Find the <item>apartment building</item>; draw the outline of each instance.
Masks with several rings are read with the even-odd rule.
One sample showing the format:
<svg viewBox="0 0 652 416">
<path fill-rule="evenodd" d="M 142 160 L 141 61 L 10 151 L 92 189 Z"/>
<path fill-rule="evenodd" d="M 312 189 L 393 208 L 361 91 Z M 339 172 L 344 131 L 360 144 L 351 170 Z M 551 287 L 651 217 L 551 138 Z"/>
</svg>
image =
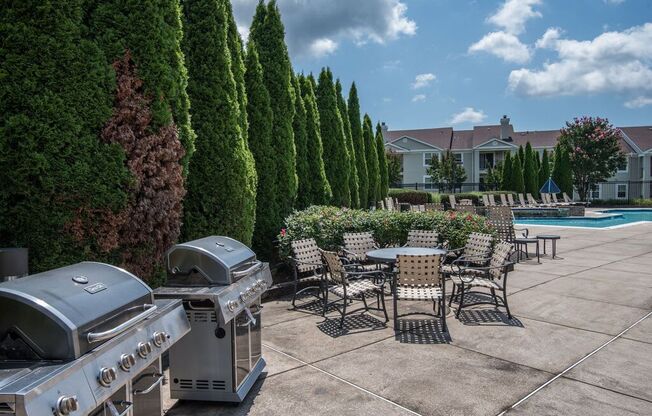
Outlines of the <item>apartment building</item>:
<svg viewBox="0 0 652 416">
<path fill-rule="evenodd" d="M 434 189 L 428 171 L 432 159 L 440 156 L 449 148 L 459 164 L 463 166 L 467 175 L 466 188 L 481 187 L 488 169 L 495 166 L 503 160 L 508 152 L 515 153 L 521 145 L 525 146 L 528 141 L 536 152 L 542 153 L 544 149 L 552 151 L 560 136 L 560 130 L 530 131 L 516 131 L 507 116 L 503 116 L 497 125 L 476 126 L 470 130 L 456 130 L 450 127 L 409 130 L 391 130 L 383 123 L 383 131 L 386 149 L 399 155 L 402 161 L 402 186 L 415 186 L 424 189 Z M 618 127 L 622 133 L 621 148 L 627 156 L 626 163 L 620 166 L 616 174 L 605 184 L 597 185 L 590 197 L 594 199 L 608 199 L 649 198 L 652 193 L 652 126 L 640 126 L 636 127 Z"/>
</svg>

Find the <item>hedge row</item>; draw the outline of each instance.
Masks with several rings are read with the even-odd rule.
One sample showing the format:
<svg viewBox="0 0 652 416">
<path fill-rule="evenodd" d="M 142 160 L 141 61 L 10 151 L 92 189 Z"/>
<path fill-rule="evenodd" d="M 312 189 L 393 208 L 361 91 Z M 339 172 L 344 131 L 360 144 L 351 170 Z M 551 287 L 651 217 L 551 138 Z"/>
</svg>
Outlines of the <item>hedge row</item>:
<svg viewBox="0 0 652 416">
<path fill-rule="evenodd" d="M 278 236 L 281 258 L 286 258 L 291 252 L 290 241 L 308 238 L 314 238 L 322 249 L 336 249 L 343 245 L 343 234 L 347 232 L 360 232 L 371 231 L 376 241 L 381 247 L 405 244 L 409 230 L 416 229 L 435 230 L 439 233 L 441 241 L 448 241 L 452 247 L 460 247 L 464 245 L 470 233 L 475 232 L 493 233 L 492 229 L 486 222 L 484 217 L 468 214 L 460 214 L 453 212 L 403 212 L 379 210 L 374 211 L 356 210 L 323 206 L 313 206 L 301 211 L 296 211 L 286 219 L 285 227 Z"/>
<path fill-rule="evenodd" d="M 392 198 L 396 198 L 400 203 L 409 203 L 413 205 L 417 205 L 434 202 L 440 202 L 439 195 L 435 193 L 423 191 L 404 189 L 391 188 L 389 191 L 388 196 Z"/>
</svg>

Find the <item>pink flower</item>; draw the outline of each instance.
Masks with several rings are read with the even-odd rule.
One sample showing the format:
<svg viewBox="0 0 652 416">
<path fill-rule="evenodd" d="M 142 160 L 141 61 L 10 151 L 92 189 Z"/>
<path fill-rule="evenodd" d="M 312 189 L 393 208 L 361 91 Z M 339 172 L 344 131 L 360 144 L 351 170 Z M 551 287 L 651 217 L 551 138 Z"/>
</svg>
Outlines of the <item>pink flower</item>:
<svg viewBox="0 0 652 416">
<path fill-rule="evenodd" d="M 286 233 L 286 229 L 284 228 L 282 228 L 280 233 L 282 237 L 285 237 Z"/>
</svg>

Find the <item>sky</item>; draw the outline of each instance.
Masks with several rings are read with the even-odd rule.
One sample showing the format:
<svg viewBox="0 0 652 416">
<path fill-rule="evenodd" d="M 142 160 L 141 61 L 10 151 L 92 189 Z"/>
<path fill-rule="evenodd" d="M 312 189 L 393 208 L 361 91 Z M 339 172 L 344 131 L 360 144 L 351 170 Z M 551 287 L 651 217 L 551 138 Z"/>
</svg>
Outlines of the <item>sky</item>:
<svg viewBox="0 0 652 416">
<path fill-rule="evenodd" d="M 574 117 L 585 115 L 607 117 L 615 126 L 652 125 L 652 0 L 278 0 L 286 31 L 286 41 L 296 72 L 317 73 L 327 65 L 342 82 L 346 93 L 352 81 L 356 82 L 363 112 L 368 112 L 374 121 L 384 121 L 392 130 L 451 126 L 461 130 L 475 125 L 498 124 L 502 114 L 508 115 L 517 131 L 558 129 Z M 246 39 L 257 0 L 233 0 L 234 13 L 241 34 Z"/>
</svg>

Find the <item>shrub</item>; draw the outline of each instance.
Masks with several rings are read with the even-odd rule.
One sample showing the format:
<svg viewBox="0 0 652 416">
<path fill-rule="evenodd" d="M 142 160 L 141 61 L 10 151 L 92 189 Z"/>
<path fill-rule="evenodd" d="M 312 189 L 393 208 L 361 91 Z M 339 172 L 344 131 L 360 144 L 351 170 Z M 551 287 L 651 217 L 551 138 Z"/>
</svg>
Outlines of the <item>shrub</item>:
<svg viewBox="0 0 652 416">
<path fill-rule="evenodd" d="M 632 202 L 633 205 L 638 206 L 648 207 L 652 207 L 652 199 L 648 198 L 646 199 L 634 199 Z"/>
<path fill-rule="evenodd" d="M 414 229 L 436 230 L 439 234 L 442 241 L 448 241 L 451 247 L 462 247 L 471 232 L 493 233 L 493 229 L 488 225 L 483 217 L 469 214 L 460 214 L 453 212 L 402 212 L 378 210 L 372 211 L 344 209 L 325 206 L 312 206 L 305 210 L 295 212 L 286 219 L 285 227 L 278 236 L 280 253 L 282 258 L 286 258 L 291 252 L 290 241 L 307 238 L 315 238 L 319 247 L 329 250 L 336 249 L 343 244 L 343 234 L 347 232 L 358 232 L 371 231 L 377 243 L 382 247 L 405 244 L 409 230 Z"/>
<path fill-rule="evenodd" d="M 388 191 L 388 196 L 392 198 L 396 198 L 400 203 L 409 203 L 413 205 L 419 205 L 432 202 L 440 202 L 440 194 L 433 193 L 424 191 L 413 190 L 409 189 L 401 189 L 393 188 Z"/>
</svg>

